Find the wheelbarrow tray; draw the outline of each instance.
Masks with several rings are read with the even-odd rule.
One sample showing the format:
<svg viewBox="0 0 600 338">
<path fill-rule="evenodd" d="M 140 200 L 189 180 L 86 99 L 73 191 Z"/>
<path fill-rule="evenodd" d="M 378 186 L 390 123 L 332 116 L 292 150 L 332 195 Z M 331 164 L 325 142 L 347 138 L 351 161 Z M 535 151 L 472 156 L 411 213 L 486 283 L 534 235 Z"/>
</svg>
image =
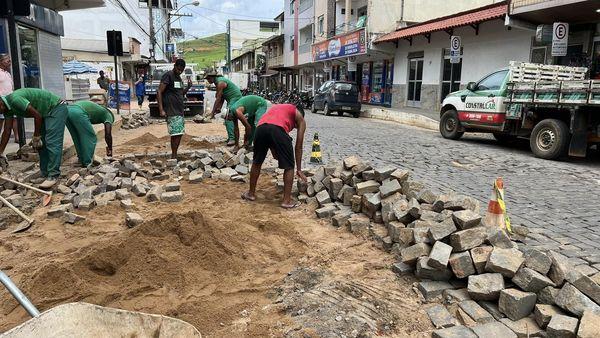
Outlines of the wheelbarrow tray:
<svg viewBox="0 0 600 338">
<path fill-rule="evenodd" d="M 43 337 L 47 338 L 70 337 L 90 338 L 107 337 L 159 337 L 163 338 L 180 337 L 196 337 L 201 338 L 199 331 L 192 325 L 181 320 L 164 316 L 104 307 L 86 303 L 79 302 L 60 305 L 50 309 L 18 326 L 0 335 L 3 338 L 18 338 Z"/>
</svg>

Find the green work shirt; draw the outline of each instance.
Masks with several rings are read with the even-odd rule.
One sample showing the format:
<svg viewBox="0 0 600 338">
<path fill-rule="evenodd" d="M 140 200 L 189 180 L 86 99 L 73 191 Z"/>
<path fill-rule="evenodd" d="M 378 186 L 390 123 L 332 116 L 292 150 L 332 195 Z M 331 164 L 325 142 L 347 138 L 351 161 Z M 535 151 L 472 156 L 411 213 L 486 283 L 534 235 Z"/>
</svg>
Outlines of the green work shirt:
<svg viewBox="0 0 600 338">
<path fill-rule="evenodd" d="M 6 116 L 26 117 L 26 113 L 27 109 L 30 104 L 42 117 L 46 117 L 61 101 L 61 98 L 54 94 L 48 91 L 36 88 L 20 88 L 2 98 L 6 105 L 9 111 Z"/>
<path fill-rule="evenodd" d="M 223 91 L 223 96 L 226 101 L 227 101 L 228 105 L 231 105 L 241 98 L 242 96 L 240 89 L 232 82 L 228 79 L 224 77 L 217 77 L 214 83 L 218 86 L 220 82 L 224 82 L 228 85 L 227 86 Z"/>
<path fill-rule="evenodd" d="M 88 115 L 92 124 L 100 124 L 109 123 L 112 125 L 114 122 L 114 116 L 112 112 L 108 109 L 91 101 L 79 101 L 73 104 L 76 105 L 83 109 Z"/>
<path fill-rule="evenodd" d="M 231 105 L 230 110 L 230 114 L 235 117 L 236 111 L 239 107 L 244 107 L 244 115 L 246 115 L 248 119 L 253 118 L 258 110 L 262 107 L 263 108 L 267 108 L 267 101 L 263 98 L 259 96 L 253 95 L 249 95 L 241 98 Z"/>
</svg>

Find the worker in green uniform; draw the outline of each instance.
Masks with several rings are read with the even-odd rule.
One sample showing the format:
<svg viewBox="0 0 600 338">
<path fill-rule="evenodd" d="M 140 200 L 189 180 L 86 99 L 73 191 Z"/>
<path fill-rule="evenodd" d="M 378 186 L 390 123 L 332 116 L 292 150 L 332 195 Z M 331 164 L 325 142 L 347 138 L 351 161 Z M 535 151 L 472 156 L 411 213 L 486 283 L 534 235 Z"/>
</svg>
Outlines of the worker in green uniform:
<svg viewBox="0 0 600 338">
<path fill-rule="evenodd" d="M 228 106 L 230 107 L 238 100 L 242 97 L 240 89 L 231 81 L 223 76 L 219 76 L 214 72 L 206 75 L 206 80 L 211 84 L 216 84 L 216 96 L 212 111 L 209 118 L 213 119 L 215 115 L 221 111 L 224 101 L 227 101 Z M 234 126 L 233 121 L 225 120 L 225 124 L 228 136 L 227 146 L 231 146 L 235 144 Z"/>
<path fill-rule="evenodd" d="M 76 105 L 68 105 L 68 113 L 66 122 L 66 126 L 71 136 L 80 163 L 83 167 L 87 167 L 92 164 L 97 141 L 95 132 L 90 121 L 88 114 L 80 107 Z"/>
<path fill-rule="evenodd" d="M 60 167 L 62 158 L 64 131 L 68 113 L 67 105 L 60 97 L 48 91 L 35 88 L 21 88 L 8 95 L 1 97 L 0 102 L 0 113 L 5 114 L 4 128 L 0 142 L 0 155 L 3 154 L 9 139 L 15 117 L 26 117 L 34 119 L 34 133 L 30 145 L 39 152 L 41 175 L 47 179 L 41 184 L 42 188 L 48 189 L 55 185 L 60 174 Z"/>
<path fill-rule="evenodd" d="M 74 103 L 74 105 L 78 106 L 87 114 L 92 125 L 100 124 L 104 125 L 105 138 L 106 148 L 106 153 L 108 157 L 113 157 L 112 130 L 112 126 L 114 123 L 114 116 L 112 112 L 107 108 L 96 103 L 91 101 L 79 101 Z M 94 140 L 96 137 L 95 132 L 94 134 Z"/>
<path fill-rule="evenodd" d="M 260 119 L 265 113 L 267 111 L 268 105 L 267 101 L 262 97 L 254 95 L 249 95 L 241 98 L 229 107 L 229 112 L 226 119 L 233 122 L 234 126 L 235 147 L 239 149 L 239 132 L 238 119 L 244 126 L 245 130 L 243 147 L 248 148 L 252 146 L 255 134 L 256 128 Z"/>
</svg>

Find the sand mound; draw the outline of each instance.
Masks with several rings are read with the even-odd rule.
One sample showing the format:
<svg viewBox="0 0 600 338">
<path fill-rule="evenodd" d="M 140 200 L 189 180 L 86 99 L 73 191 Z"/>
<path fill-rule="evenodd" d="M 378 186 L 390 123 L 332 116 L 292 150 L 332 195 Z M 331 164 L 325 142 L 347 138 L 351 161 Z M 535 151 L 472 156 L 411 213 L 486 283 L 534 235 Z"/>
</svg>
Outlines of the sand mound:
<svg viewBox="0 0 600 338">
<path fill-rule="evenodd" d="M 235 222 L 207 219 L 198 210 L 183 213 L 173 213 L 148 221 L 137 227 L 123 232 L 111 238 L 94 243 L 75 252 L 65 259 L 48 262 L 27 277 L 22 283 L 23 288 L 40 309 L 46 309 L 61 303 L 80 300 L 101 305 L 175 316 L 196 325 L 201 331 L 205 331 L 205 319 L 210 318 L 209 325 L 214 325 L 214 317 L 223 313 L 213 313 L 221 307 L 227 308 L 231 315 L 238 315 L 230 309 L 239 305 L 242 309 L 247 300 L 239 294 L 262 293 L 282 276 L 269 276 L 265 271 L 285 262 L 305 250 L 295 231 L 285 222 L 252 220 Z M 213 294 L 219 294 L 219 304 L 208 311 L 206 306 Z M 17 308 L 16 303 L 5 304 L 2 310 L 6 315 Z"/>
<path fill-rule="evenodd" d="M 138 146 L 138 145 L 142 146 L 144 145 L 155 144 L 158 142 L 160 142 L 161 138 L 157 137 L 154 135 L 150 133 L 146 133 L 142 135 L 125 143 L 125 145 L 134 146 Z"/>
</svg>

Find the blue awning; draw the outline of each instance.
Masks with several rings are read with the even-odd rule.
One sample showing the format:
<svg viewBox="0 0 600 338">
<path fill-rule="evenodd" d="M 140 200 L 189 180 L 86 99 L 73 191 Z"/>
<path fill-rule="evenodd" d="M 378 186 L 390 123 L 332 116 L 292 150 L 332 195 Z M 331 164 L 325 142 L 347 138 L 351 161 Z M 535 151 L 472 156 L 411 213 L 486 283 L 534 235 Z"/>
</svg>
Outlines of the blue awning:
<svg viewBox="0 0 600 338">
<path fill-rule="evenodd" d="M 63 74 L 66 75 L 79 74 L 90 73 L 94 73 L 98 72 L 98 70 L 84 63 L 80 62 L 76 60 L 74 60 L 63 64 Z"/>
</svg>

